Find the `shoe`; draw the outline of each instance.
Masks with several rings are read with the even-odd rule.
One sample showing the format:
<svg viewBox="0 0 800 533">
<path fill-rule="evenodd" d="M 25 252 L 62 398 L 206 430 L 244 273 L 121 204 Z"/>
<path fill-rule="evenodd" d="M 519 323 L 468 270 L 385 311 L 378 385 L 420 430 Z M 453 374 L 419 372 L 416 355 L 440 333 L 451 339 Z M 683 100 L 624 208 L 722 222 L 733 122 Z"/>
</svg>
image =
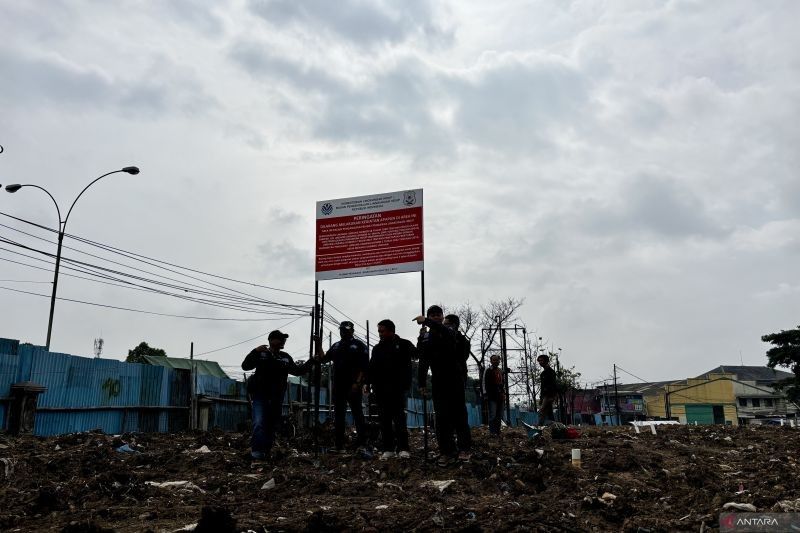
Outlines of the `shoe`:
<svg viewBox="0 0 800 533">
<path fill-rule="evenodd" d="M 267 458 L 267 454 L 265 452 L 257 451 L 252 451 L 250 455 L 251 455 L 251 459 L 256 460 L 264 460 Z"/>
<path fill-rule="evenodd" d="M 347 454 L 347 451 L 343 448 L 331 448 L 327 450 L 329 454 L 343 455 Z"/>
<path fill-rule="evenodd" d="M 395 452 L 391 451 L 386 451 L 381 454 L 380 459 L 382 461 L 383 461 L 396 457 L 396 456 Z"/>
<path fill-rule="evenodd" d="M 401 459 L 409 459 L 411 456 L 409 452 L 405 450 L 403 450 L 398 453 L 398 457 Z"/>
<path fill-rule="evenodd" d="M 458 455 L 458 460 L 462 462 L 469 462 L 471 458 L 471 453 L 468 451 L 460 451 Z"/>
</svg>

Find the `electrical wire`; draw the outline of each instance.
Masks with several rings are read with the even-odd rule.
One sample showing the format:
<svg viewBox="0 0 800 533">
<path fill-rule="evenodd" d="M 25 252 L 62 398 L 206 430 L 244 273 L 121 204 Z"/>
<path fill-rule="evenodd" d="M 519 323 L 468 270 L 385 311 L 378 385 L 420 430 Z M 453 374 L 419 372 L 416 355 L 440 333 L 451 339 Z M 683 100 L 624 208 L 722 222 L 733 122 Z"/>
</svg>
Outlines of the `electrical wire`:
<svg viewBox="0 0 800 533">
<path fill-rule="evenodd" d="M 217 352 L 241 345 L 259 338 L 263 337 L 264 335 L 268 335 L 269 332 L 264 332 L 254 337 L 223 347 L 196 354 L 198 356 L 205 355 Z M 280 330 L 287 327 L 295 322 L 309 315 L 303 315 L 293 319 L 288 322 L 277 327 L 276 329 Z"/>
<path fill-rule="evenodd" d="M 81 269 L 76 269 L 80 272 L 101 277 L 164 294 L 184 299 L 189 299 L 195 302 L 241 309 L 245 306 L 270 307 L 282 309 L 305 310 L 305 306 L 282 304 L 271 302 L 267 303 L 261 300 L 242 299 L 241 297 L 232 297 L 223 293 L 191 290 L 183 286 L 166 283 L 103 267 L 63 257 L 64 262 L 85 267 Z M 145 282 L 194 293 L 213 296 L 234 301 L 239 306 L 234 306 L 229 302 L 224 302 L 187 297 L 186 295 L 171 293 L 135 284 L 121 279 L 99 274 L 85 269 L 93 269 L 131 278 Z M 0 237 L 0 241 L 32 251 L 39 253 L 48 257 L 53 257 L 52 254 Z M 15 251 L 0 247 L 0 250 L 4 250 L 27 258 L 45 262 L 52 264 L 52 262 Z"/>
<path fill-rule="evenodd" d="M 240 303 L 270 307 L 282 308 L 305 309 L 305 306 L 283 304 L 257 299 L 243 299 L 238 296 L 234 297 L 223 293 L 193 290 L 180 285 L 176 285 L 146 278 L 117 270 L 99 266 L 65 257 L 62 257 L 62 261 L 88 268 L 128 277 L 145 282 L 199 294 L 234 300 Z M 0 236 L 0 241 L 53 258 L 52 254 L 41 250 L 29 247 L 25 245 Z M 154 273 L 112 261 L 110 262 L 180 283 L 181 281 Z M 0 247 L 0 249 L 41 261 L 45 260 Z M 107 259 L 91 254 L 87 254 L 102 260 Z M 81 272 L 93 275 L 97 274 L 85 271 Z M 185 299 L 185 295 L 173 295 Z M 188 286 L 200 287 L 196 285 L 189 283 Z M 117 278 L 116 281 L 125 282 Z"/>
<path fill-rule="evenodd" d="M 277 320 L 282 320 L 282 318 L 267 318 L 259 319 L 204 317 L 193 316 L 162 313 L 110 305 L 60 297 L 55 298 L 59 300 L 112 309 L 121 310 L 151 315 L 180 318 L 199 320 L 218 321 L 258 322 Z M 36 293 L 0 286 L 1 289 L 19 293 L 43 297 L 51 299 L 50 295 Z M 292 315 L 287 313 L 284 317 Z"/>
<path fill-rule="evenodd" d="M 295 304 L 284 304 L 265 299 L 168 268 L 161 265 L 166 265 L 198 274 L 250 286 L 305 296 L 314 296 L 312 294 L 288 290 L 217 275 L 168 262 L 112 246 L 100 243 L 75 235 L 65 233 L 64 236 L 81 243 L 149 265 L 223 290 L 228 292 L 210 291 L 199 285 L 176 279 L 116 261 L 67 245 L 61 245 L 66 249 L 152 276 L 183 284 L 176 285 L 65 257 L 61 260 L 71 265 L 63 268 L 102 279 L 93 279 L 66 273 L 62 275 L 99 283 L 161 294 L 208 305 L 244 311 L 268 313 L 249 309 L 250 305 L 302 311 L 304 317 L 306 306 Z M 156 285 L 217 298 L 232 300 L 228 302 L 212 301 L 146 287 L 115 276 L 121 276 Z M 0 211 L 2 216 L 57 234 L 57 230 Z M 327 305 L 352 322 L 360 330 L 368 334 L 365 327 L 328 300 Z M 1 241 L 53 258 L 53 254 L 30 247 L 3 237 Z M 53 241 L 1 223 L 0 226 L 36 239 L 53 244 Z M 338 327 L 341 321 L 330 312 L 326 311 L 322 321 Z M 27 258 L 52 264 L 52 262 L 11 250 L 3 249 Z M 47 269 L 16 261 L 0 258 L 6 261 L 41 270 Z"/>
</svg>

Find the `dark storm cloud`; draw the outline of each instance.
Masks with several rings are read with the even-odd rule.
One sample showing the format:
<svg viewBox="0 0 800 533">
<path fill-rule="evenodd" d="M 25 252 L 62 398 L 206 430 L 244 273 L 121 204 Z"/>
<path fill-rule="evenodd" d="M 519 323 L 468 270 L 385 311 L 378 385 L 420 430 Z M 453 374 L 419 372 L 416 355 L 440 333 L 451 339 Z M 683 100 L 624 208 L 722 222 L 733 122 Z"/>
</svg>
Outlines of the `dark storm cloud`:
<svg viewBox="0 0 800 533">
<path fill-rule="evenodd" d="M 223 23 L 221 19 L 212 9 L 219 4 L 213 1 L 203 0 L 162 0 L 158 5 L 160 9 L 174 20 L 176 24 L 183 26 L 189 25 L 195 28 L 201 33 L 211 36 L 217 36 L 221 35 L 223 28 Z"/>
<path fill-rule="evenodd" d="M 502 152 L 539 152 L 555 147 L 553 128 L 567 128 L 592 122 L 589 106 L 589 88 L 576 70 L 567 63 L 550 58 L 503 56 L 481 64 L 470 70 L 447 73 L 413 57 L 406 57 L 385 69 L 376 71 L 370 79 L 357 83 L 332 76 L 319 68 L 276 55 L 266 43 L 241 42 L 232 47 L 230 56 L 249 73 L 270 85 L 280 83 L 288 87 L 292 95 L 315 94 L 314 105 L 303 117 L 316 137 L 331 142 L 358 143 L 382 152 L 406 152 L 416 158 L 453 157 L 461 144 Z"/>
<path fill-rule="evenodd" d="M 553 146 L 552 128 L 556 127 L 563 130 L 574 125 L 580 115 L 584 121 L 590 120 L 587 105 L 589 95 L 586 82 L 576 70 L 564 62 L 546 58 L 535 58 L 529 59 L 509 56 L 480 69 L 474 78 L 452 78 L 449 84 L 457 98 L 456 124 L 459 134 L 476 145 L 506 151 L 536 151 Z"/>
<path fill-rule="evenodd" d="M 0 96 L 6 101 L 13 101 L 17 105 L 37 106 L 48 103 L 71 106 L 104 105 L 113 99 L 113 84 L 111 79 L 96 69 L 82 67 L 49 57 L 26 58 L 8 49 L 0 49 L 0 72 L 3 72 L 3 81 L 0 85 Z"/>
<path fill-rule="evenodd" d="M 17 107 L 26 107 L 40 110 L 52 105 L 64 110 L 74 108 L 85 110 L 115 109 L 126 115 L 155 116 L 179 112 L 192 114 L 217 106 L 216 100 L 207 94 L 197 82 L 184 72 L 177 75 L 177 67 L 162 58 L 156 58 L 153 70 L 162 74 L 156 76 L 133 79 L 113 76 L 96 67 L 76 64 L 54 55 L 29 56 L 0 50 L 0 69 L 4 74 L 4 83 L 0 84 L 0 98 L 7 102 L 13 101 Z"/>
<path fill-rule="evenodd" d="M 379 44 L 396 44 L 418 34 L 431 42 L 446 43 L 452 39 L 452 33 L 438 24 L 431 3 L 420 0 L 409 0 L 393 2 L 354 0 L 344 0 L 333 2 L 322 0 L 312 0 L 304 2 L 297 2 L 290 0 L 251 0 L 249 6 L 253 13 L 279 28 L 289 25 L 304 26 L 313 31 L 327 30 L 339 38 L 361 46 L 371 46 Z"/>
<path fill-rule="evenodd" d="M 624 236 L 639 233 L 669 239 L 693 237 L 720 238 L 729 233 L 714 221 L 703 201 L 685 184 L 671 178 L 644 174 L 627 181 L 617 188 L 618 196 L 601 206 L 595 201 L 586 202 L 579 210 L 583 214 L 582 229 L 595 234 Z"/>
</svg>

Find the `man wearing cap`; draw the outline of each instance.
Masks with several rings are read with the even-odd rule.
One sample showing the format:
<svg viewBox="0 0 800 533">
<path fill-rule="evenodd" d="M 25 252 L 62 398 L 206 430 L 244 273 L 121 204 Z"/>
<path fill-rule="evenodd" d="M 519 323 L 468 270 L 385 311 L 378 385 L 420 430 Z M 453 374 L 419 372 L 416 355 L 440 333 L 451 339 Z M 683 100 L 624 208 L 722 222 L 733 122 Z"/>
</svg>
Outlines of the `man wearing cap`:
<svg viewBox="0 0 800 533">
<path fill-rule="evenodd" d="M 366 426 L 362 406 L 362 387 L 366 380 L 369 361 L 368 347 L 361 340 L 354 338 L 354 324 L 349 321 L 342 321 L 339 328 L 341 340 L 333 344 L 327 352 L 323 351 L 321 338 L 316 338 L 316 357 L 319 363 L 333 361 L 333 394 L 335 418 L 335 445 L 338 452 L 343 451 L 345 444 L 345 427 L 347 406 L 349 402 L 357 432 L 357 444 L 363 444 L 366 436 Z"/>
<path fill-rule="evenodd" d="M 303 375 L 309 370 L 311 361 L 301 364 L 295 363 L 291 356 L 282 350 L 289 335 L 275 329 L 268 336 L 269 345 L 258 346 L 247 355 L 242 364 L 242 369 L 246 371 L 255 369 L 255 373 L 251 375 L 247 382 L 247 389 L 252 406 L 253 427 L 251 441 L 251 457 L 255 459 L 264 459 L 270 451 L 274 441 L 275 430 L 280 419 L 283 400 L 287 384 L 288 375 Z"/>
</svg>

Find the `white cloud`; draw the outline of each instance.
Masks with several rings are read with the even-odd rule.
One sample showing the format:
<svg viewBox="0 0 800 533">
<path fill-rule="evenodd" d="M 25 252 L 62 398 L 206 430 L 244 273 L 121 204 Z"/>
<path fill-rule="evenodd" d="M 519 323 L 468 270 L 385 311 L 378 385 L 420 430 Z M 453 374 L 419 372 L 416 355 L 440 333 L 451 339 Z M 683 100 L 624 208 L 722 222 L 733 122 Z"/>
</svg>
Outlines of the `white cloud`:
<svg viewBox="0 0 800 533">
<path fill-rule="evenodd" d="M 128 164 L 139 164 L 142 175 L 99 182 L 81 199 L 70 222 L 70 232 L 227 277 L 302 292 L 311 292 L 315 200 L 418 187 L 425 189 L 427 299 L 450 304 L 509 296 L 526 297 L 523 317 L 530 328 L 553 340 L 586 377 L 603 377 L 614 362 L 648 379 L 682 378 L 737 359 L 740 348 L 750 363 L 764 362 L 760 335 L 797 322 L 796 274 L 800 269 L 800 151 L 800 51 L 795 25 L 800 9 L 798 2 L 712 4 L 680 1 L 491 3 L 291 2 L 266 0 L 231 4 L 178 2 L 75 5 L 68 2 L 5 5 L 0 31 L 7 38 L 0 53 L 0 145 L 0 182 L 36 182 L 51 191 L 64 208 L 95 175 Z M 57 349 L 86 354 L 101 330 L 110 354 L 122 354 L 143 339 L 181 355 L 193 339 L 204 352 L 268 331 L 281 323 L 205 323 L 151 318 L 58 303 L 54 336 Z M 329 300 L 362 323 L 392 317 L 407 337 L 415 336 L 409 319 L 419 311 L 418 275 L 323 283 Z M 61 295 L 180 314 L 226 315 L 227 311 L 63 279 Z M 0 335 L 43 343 L 48 299 L 3 292 Z M 55 215 L 46 197 L 27 190 L 0 198 L 0 210 L 51 226 Z M 48 273 L 0 261 L 0 279 L 48 279 Z M 246 292 L 288 303 L 309 302 L 309 297 L 244 286 Z M 237 364 L 244 347 L 214 354 L 223 363 Z M 289 326 L 301 353 L 307 323 Z"/>
</svg>

